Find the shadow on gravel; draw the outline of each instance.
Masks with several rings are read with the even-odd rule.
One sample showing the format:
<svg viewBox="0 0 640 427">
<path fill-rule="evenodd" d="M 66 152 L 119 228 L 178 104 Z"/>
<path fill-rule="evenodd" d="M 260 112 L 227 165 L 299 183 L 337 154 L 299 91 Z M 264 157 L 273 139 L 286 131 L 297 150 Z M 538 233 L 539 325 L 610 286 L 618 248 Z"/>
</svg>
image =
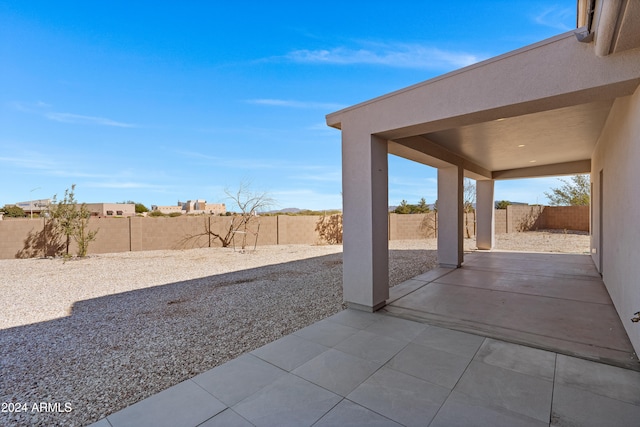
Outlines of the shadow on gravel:
<svg viewBox="0 0 640 427">
<path fill-rule="evenodd" d="M 342 253 L 178 282 L 75 302 L 70 316 L 44 322 L 0 330 L 0 398 L 1 402 L 60 403 L 61 412 L 0 413 L 0 425 L 85 425 L 189 378 L 342 310 Z M 395 279 L 402 282 L 420 273 L 415 265 L 434 257 L 434 250 L 390 250 L 390 270 L 397 266 L 406 276 Z M 74 409 L 64 413 L 66 402 Z"/>
</svg>

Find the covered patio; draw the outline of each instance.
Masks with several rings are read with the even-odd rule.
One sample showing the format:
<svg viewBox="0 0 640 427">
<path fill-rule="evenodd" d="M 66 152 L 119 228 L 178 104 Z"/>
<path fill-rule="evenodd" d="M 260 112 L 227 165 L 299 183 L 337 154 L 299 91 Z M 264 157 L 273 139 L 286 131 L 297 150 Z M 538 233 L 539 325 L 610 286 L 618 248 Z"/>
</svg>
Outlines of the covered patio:
<svg viewBox="0 0 640 427">
<path fill-rule="evenodd" d="M 640 307 L 637 254 L 638 228 L 632 218 L 637 204 L 637 141 L 640 74 L 640 2 L 599 2 L 583 0 L 578 2 L 578 29 L 328 115 L 326 124 L 342 131 L 342 152 L 344 231 L 344 300 L 350 308 L 374 312 L 388 305 L 388 155 L 399 156 L 437 169 L 438 263 L 444 269 L 467 267 L 442 277 L 490 282 L 490 276 L 502 281 L 515 261 L 493 262 L 497 255 L 466 260 L 463 248 L 463 181 L 466 176 L 476 180 L 477 248 L 490 251 L 494 246 L 494 183 L 499 180 L 591 173 L 591 261 L 595 268 L 589 275 L 600 275 L 615 308 L 600 321 L 613 329 L 623 326 L 635 349 L 640 349 L 640 332 L 629 320 Z M 415 315 L 419 305 L 423 306 L 423 319 L 444 321 L 441 313 L 433 309 L 432 296 L 444 297 L 447 290 L 440 282 L 412 294 L 413 302 L 409 298 L 393 302 L 387 311 Z M 532 295 L 516 292 L 508 296 L 512 313 L 527 313 Z M 475 290 L 458 288 L 456 294 L 459 306 L 470 307 L 482 300 L 476 283 Z M 581 301 L 583 286 L 564 287 L 562 296 L 551 302 Z M 555 328 L 573 330 L 578 317 L 557 315 Z M 532 313 L 512 321 L 538 323 L 544 313 Z M 495 334 L 505 327 L 497 322 L 490 327 Z M 484 259 L 493 263 L 486 272 L 482 264 Z M 573 263 L 560 263 L 570 271 Z M 560 337 L 553 335 L 544 344 Z"/>
<path fill-rule="evenodd" d="M 640 364 L 606 288 L 589 255 L 572 254 L 480 251 L 465 255 L 465 261 L 462 268 L 437 268 L 390 289 L 390 298 L 381 312 L 442 327 L 475 334 L 640 371 Z"/>
</svg>

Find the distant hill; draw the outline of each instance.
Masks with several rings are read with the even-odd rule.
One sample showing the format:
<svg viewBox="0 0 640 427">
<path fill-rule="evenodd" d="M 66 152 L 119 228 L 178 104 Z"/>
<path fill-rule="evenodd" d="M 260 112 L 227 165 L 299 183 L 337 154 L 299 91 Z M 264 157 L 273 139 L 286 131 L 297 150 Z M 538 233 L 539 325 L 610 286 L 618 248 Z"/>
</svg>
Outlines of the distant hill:
<svg viewBox="0 0 640 427">
<path fill-rule="evenodd" d="M 273 210 L 265 212 L 260 212 L 263 214 L 269 214 L 288 213 L 294 213 L 292 214 L 299 213 L 301 210 L 302 209 L 290 207 L 292 208 L 286 208 L 278 210 Z"/>
<path fill-rule="evenodd" d="M 337 209 L 315 210 L 295 208 L 291 207 L 292 208 L 286 208 L 278 210 L 273 210 L 264 212 L 260 212 L 260 214 L 265 215 L 289 214 L 291 215 L 304 214 L 314 215 L 321 214 L 325 212 L 338 212 L 342 209 Z"/>
</svg>

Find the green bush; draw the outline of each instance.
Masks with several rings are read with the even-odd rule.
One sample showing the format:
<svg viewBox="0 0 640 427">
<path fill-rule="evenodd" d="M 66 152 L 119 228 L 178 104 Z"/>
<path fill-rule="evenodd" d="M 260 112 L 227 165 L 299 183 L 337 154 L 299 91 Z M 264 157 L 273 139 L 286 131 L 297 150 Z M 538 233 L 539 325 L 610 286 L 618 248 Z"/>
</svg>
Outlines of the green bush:
<svg viewBox="0 0 640 427">
<path fill-rule="evenodd" d="M 167 215 L 160 211 L 156 211 L 158 210 L 150 212 L 148 216 L 153 217 L 166 217 Z"/>
<path fill-rule="evenodd" d="M 135 203 L 135 212 L 139 214 L 140 213 L 148 212 L 149 210 L 144 204 L 140 203 Z"/>
<path fill-rule="evenodd" d="M 172 212 L 167 215 L 170 217 L 178 217 L 182 216 L 182 213 L 178 212 Z"/>
<path fill-rule="evenodd" d="M 7 217 L 25 217 L 26 215 L 25 211 L 21 208 L 19 206 L 11 205 L 5 205 L 0 211 L 4 212 Z"/>
</svg>

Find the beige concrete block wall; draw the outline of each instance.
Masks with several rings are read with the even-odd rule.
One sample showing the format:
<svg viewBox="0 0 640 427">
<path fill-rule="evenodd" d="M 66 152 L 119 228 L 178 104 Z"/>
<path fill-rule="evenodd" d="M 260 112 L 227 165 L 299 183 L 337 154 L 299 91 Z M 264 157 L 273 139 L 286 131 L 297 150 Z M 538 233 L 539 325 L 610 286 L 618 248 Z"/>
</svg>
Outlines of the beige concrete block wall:
<svg viewBox="0 0 640 427">
<path fill-rule="evenodd" d="M 506 211 L 506 232 L 510 233 L 531 230 L 536 230 L 544 228 L 540 216 L 544 210 L 545 207 L 541 206 L 517 205 L 508 205 Z"/>
<path fill-rule="evenodd" d="M 495 230 L 495 234 L 502 234 L 507 232 L 507 209 L 494 209 Z"/>
<path fill-rule="evenodd" d="M 317 224 L 321 216 L 291 216 L 281 215 L 276 218 L 278 218 L 278 244 L 315 244 L 320 243 L 320 239 L 319 235 L 315 230 Z"/>
<path fill-rule="evenodd" d="M 173 218 L 143 218 L 139 217 L 121 218 L 90 218 L 90 230 L 99 230 L 95 241 L 89 244 L 89 254 L 134 251 L 212 247 L 222 247 L 221 242 L 212 236 L 203 235 L 209 223 L 213 232 L 225 236 L 233 220 L 232 216 L 182 216 Z M 255 218 L 250 225 L 246 238 L 246 247 L 254 247 L 257 232 L 257 245 L 296 244 L 322 244 L 316 226 L 321 216 L 281 216 Z M 30 220 L 26 219 L 6 220 L 0 221 L 0 259 L 15 258 L 19 251 L 23 250 L 28 236 L 42 231 L 44 220 Z M 437 219 L 436 214 L 432 212 L 428 214 L 413 214 L 409 215 L 389 214 L 389 240 L 400 240 L 430 238 L 436 237 L 434 226 Z M 550 208 L 546 207 L 537 223 L 538 228 L 589 229 L 589 208 L 571 209 L 566 207 Z M 496 233 L 516 232 L 518 221 L 522 221 L 532 209 L 528 206 L 510 206 L 510 210 L 495 210 Z M 237 234 L 235 240 L 236 247 L 242 246 L 242 234 Z M 75 255 L 77 246 L 72 241 L 70 253 Z M 472 233 L 474 217 L 469 216 L 469 226 Z M 41 256 L 41 252 L 37 252 L 35 256 Z"/>
<path fill-rule="evenodd" d="M 130 229 L 130 218 L 91 218 L 89 222 L 89 230 L 97 230 L 96 241 L 90 242 L 88 252 L 92 254 L 121 252 L 130 251 L 130 243 L 129 239 Z"/>
<path fill-rule="evenodd" d="M 427 214 L 399 214 L 391 213 L 389 216 L 389 240 L 407 240 L 429 238 L 435 238 L 436 214 L 432 212 Z"/>
<path fill-rule="evenodd" d="M 257 218 L 257 220 L 260 225 L 257 243 L 258 246 L 263 245 L 278 245 L 278 216 L 266 216 Z"/>
<path fill-rule="evenodd" d="M 139 221 L 132 221 L 132 228 L 137 227 L 141 228 L 140 232 L 141 236 L 139 248 L 131 248 L 134 250 L 153 250 L 194 248 L 209 247 L 209 240 L 208 236 L 201 236 L 189 239 L 188 236 L 196 236 L 205 232 L 205 228 L 208 222 L 209 217 L 203 216 L 191 217 L 185 216 L 184 217 L 166 218 L 135 218 Z"/>
<path fill-rule="evenodd" d="M 40 219 L 35 220 L 27 219 L 9 219 L 5 218 L 0 223 L 0 259 L 7 259 L 16 258 L 19 252 L 23 251 L 29 253 L 33 252 L 30 247 L 26 247 L 25 242 L 27 238 L 43 231 L 44 220 Z"/>
<path fill-rule="evenodd" d="M 589 231 L 589 206 L 554 206 L 552 207 L 545 207 L 542 217 L 544 228 L 553 229 L 560 229 L 584 231 Z"/>
</svg>

